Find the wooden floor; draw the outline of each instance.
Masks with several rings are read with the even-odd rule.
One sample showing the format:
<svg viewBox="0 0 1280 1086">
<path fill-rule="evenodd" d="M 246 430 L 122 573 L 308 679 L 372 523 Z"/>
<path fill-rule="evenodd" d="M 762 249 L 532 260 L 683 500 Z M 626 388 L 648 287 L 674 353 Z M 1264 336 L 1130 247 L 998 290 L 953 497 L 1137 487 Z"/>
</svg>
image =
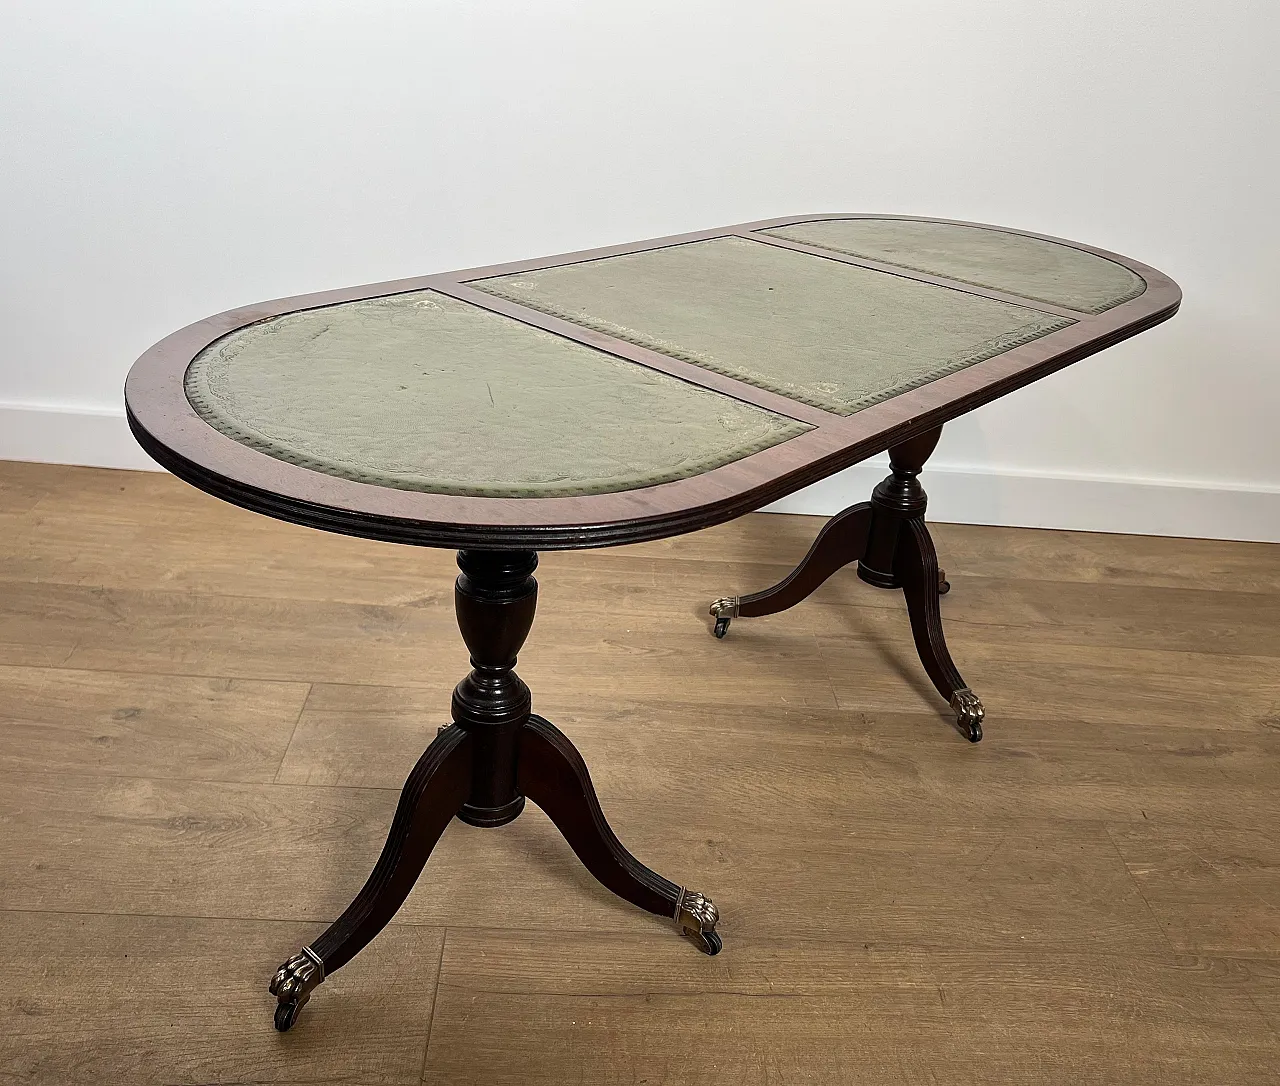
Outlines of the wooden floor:
<svg viewBox="0 0 1280 1086">
<path fill-rule="evenodd" d="M 914 654 L 900 594 L 875 591 L 846 570 L 804 605 L 774 618 L 736 621 L 723 643 L 709 636 L 708 600 L 769 585 L 801 557 L 819 522 L 762 514 L 700 534 L 637 547 L 542 557 L 540 613 L 519 665 L 536 705 L 582 748 L 615 829 L 636 854 L 667 877 L 708 892 L 720 906 L 725 951 L 714 959 L 595 885 L 537 809 L 501 831 L 451 825 L 397 922 L 319 990 L 291 1034 L 274 1033 L 266 984 L 275 965 L 322 930 L 359 888 L 379 851 L 403 778 L 439 723 L 467 663 L 452 617 L 453 555 L 324 535 L 236 510 L 163 475 L 0 463 L 0 1083 L 818 1084 L 1277 1083 L 1280 1054 L 1280 547 L 937 525 L 935 535 L 954 590 L 942 606 L 954 657 L 987 706 L 987 739 L 972 747 L 952 729 Z"/>
</svg>

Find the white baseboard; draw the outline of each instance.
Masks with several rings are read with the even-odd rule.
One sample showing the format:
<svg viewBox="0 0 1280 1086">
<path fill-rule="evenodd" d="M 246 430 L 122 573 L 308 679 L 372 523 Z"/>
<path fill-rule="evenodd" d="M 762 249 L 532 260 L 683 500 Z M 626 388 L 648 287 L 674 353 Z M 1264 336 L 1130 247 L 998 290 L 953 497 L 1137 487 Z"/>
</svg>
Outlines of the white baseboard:
<svg viewBox="0 0 1280 1086">
<path fill-rule="evenodd" d="M 123 408 L 109 409 L 54 405 L 0 404 L 0 459 L 131 469 L 162 470 L 138 446 L 128 427 Z"/>
<path fill-rule="evenodd" d="M 929 463 L 921 478 L 929 497 L 928 517 L 936 521 L 1115 533 L 1280 542 L 1280 490 L 1130 478 L 986 470 Z M 829 515 L 869 496 L 871 490 L 888 472 L 887 458 L 881 457 L 855 466 L 773 504 L 768 511 Z"/>
<path fill-rule="evenodd" d="M 929 496 L 929 517 L 939 521 L 1123 533 L 1280 542 L 1280 489 L 1245 488 L 1230 485 L 987 470 L 930 464 L 923 477 Z M 0 458 L 115 468 L 160 470 L 135 444 L 121 410 L 42 405 L 0 404 Z M 853 467 L 768 507 L 769 511 L 829 515 L 866 498 L 887 471 L 887 459 L 880 457 Z"/>
</svg>

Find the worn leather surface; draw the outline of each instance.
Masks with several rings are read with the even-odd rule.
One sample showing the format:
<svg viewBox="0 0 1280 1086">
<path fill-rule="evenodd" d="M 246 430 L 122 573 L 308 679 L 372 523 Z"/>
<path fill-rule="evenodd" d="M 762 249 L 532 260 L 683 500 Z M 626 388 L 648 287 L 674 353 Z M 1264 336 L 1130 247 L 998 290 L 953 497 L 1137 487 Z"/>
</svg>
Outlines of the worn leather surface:
<svg viewBox="0 0 1280 1086">
<path fill-rule="evenodd" d="M 1099 313 L 1141 294 L 1146 289 L 1144 280 L 1118 263 L 1072 247 L 991 229 L 924 221 L 881 219 L 849 219 L 812 222 L 766 230 L 767 234 L 933 274 L 1086 313 Z"/>
<path fill-rule="evenodd" d="M 602 493 L 630 489 L 696 475 L 803 433 L 809 426 L 436 293 L 423 291 L 284 315 L 246 327 L 212 344 L 193 361 L 185 377 L 188 400 L 208 423 L 234 439 L 279 459 L 339 477 L 403 489 L 453 494 L 524 497 Z"/>
<path fill-rule="evenodd" d="M 839 414 L 849 414 L 1073 323 L 1070 319 L 744 238 L 726 237 L 475 281 L 477 288 Z"/>
</svg>

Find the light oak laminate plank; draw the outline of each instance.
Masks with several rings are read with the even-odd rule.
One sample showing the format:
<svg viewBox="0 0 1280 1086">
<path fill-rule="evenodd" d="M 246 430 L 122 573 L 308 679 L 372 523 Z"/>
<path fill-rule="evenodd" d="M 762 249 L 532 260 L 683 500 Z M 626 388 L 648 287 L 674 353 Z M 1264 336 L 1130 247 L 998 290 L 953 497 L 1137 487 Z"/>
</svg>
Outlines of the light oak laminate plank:
<svg viewBox="0 0 1280 1086">
<path fill-rule="evenodd" d="M 583 938 L 570 954 L 554 936 L 529 939 L 522 931 L 485 934 L 449 931 L 425 1076 L 426 1083 L 503 1084 L 575 1081 L 697 1082 L 726 1081 L 763 1085 L 777 1082 L 970 1083 L 1267 1083 L 1274 1072 L 1275 1033 L 1250 997 L 1249 980 L 1233 963 L 1168 954 L 1109 956 L 1082 949 L 1043 951 L 1019 945 L 997 953 L 975 953 L 961 947 L 920 948 L 902 945 L 749 943 L 708 963 L 681 958 L 676 947 L 655 952 L 638 939 Z"/>
<path fill-rule="evenodd" d="M 418 1082 L 430 1021 L 444 931 L 402 927 L 390 931 L 324 984 L 324 999 L 314 999 L 297 1027 L 281 1036 L 270 1027 L 274 1002 L 266 988 L 275 967 L 308 938 L 307 925 L 200 919 L 0 912 L 0 924 L 6 937 L 0 951 L 4 988 L 0 1001 L 0 1082 L 61 1086 L 65 1084 L 274 1083 L 411 1085 Z"/>
<path fill-rule="evenodd" d="M 308 684 L 175 676 L 158 683 L 155 676 L 41 667 L 0 667 L 0 768 L 246 781 L 271 779 L 292 735 L 309 689 Z"/>
</svg>

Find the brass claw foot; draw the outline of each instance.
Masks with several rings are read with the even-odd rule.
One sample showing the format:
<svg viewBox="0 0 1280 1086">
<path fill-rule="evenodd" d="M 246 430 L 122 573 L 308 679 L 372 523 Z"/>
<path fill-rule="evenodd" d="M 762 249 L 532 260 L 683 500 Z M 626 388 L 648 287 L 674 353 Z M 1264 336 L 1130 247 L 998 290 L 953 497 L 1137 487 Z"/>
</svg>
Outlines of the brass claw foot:
<svg viewBox="0 0 1280 1086">
<path fill-rule="evenodd" d="M 954 691 L 950 699 L 950 705 L 955 712 L 959 730 L 972 742 L 979 742 L 982 737 L 982 722 L 986 713 L 981 702 L 971 689 L 966 687 Z"/>
<path fill-rule="evenodd" d="M 278 1002 L 274 1019 L 276 1030 L 286 1032 L 296 1021 L 301 1009 L 309 1000 L 311 992 L 324 978 L 323 962 L 310 947 L 304 947 L 302 951 L 290 958 L 278 969 L 269 985 L 269 992 L 277 997 Z"/>
<path fill-rule="evenodd" d="M 725 597 L 712 602 L 710 609 L 710 615 L 715 619 L 714 636 L 718 638 L 724 638 L 732 618 L 738 615 L 740 601 L 738 597 Z"/>
<path fill-rule="evenodd" d="M 714 930 L 719 917 L 717 908 L 711 900 L 700 893 L 682 888 L 676 903 L 675 921 L 682 934 L 693 940 L 700 950 L 709 955 L 716 955 L 722 948 L 722 940 Z"/>
</svg>

